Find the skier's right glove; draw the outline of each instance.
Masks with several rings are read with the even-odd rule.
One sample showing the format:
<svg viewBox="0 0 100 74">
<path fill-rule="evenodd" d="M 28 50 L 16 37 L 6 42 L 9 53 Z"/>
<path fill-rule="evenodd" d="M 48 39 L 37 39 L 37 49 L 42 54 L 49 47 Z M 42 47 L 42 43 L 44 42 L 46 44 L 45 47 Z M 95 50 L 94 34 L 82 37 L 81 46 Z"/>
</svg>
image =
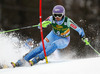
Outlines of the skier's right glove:
<svg viewBox="0 0 100 74">
<path fill-rule="evenodd" d="M 50 24 L 52 23 L 49 21 L 43 21 L 42 23 L 42 27 L 45 28 Z M 38 28 L 40 29 L 40 22 Z"/>
</svg>

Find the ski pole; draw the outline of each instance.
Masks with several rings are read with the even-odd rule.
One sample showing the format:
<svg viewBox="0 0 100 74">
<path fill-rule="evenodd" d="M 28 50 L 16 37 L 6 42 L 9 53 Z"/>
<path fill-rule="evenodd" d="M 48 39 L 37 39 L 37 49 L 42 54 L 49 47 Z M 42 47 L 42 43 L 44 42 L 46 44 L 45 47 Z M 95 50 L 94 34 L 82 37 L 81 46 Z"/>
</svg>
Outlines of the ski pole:
<svg viewBox="0 0 100 74">
<path fill-rule="evenodd" d="M 34 26 L 29 26 L 20 28 L 9 30 L 0 32 L 0 34 L 5 33 L 6 33 L 19 30 L 30 28 L 40 26 L 38 25 L 32 25 Z"/>
<path fill-rule="evenodd" d="M 42 24 L 42 0 L 40 0 L 39 5 L 40 5 L 39 8 L 39 13 L 40 23 L 40 27 L 41 37 L 43 48 L 45 59 L 46 63 L 48 63 L 47 55 L 46 54 L 45 47 L 43 39 L 43 35 Z"/>
<path fill-rule="evenodd" d="M 87 45 L 91 47 L 99 56 L 100 54 L 90 43 L 86 38 L 82 38 L 82 42 L 83 40 L 86 44 Z"/>
</svg>

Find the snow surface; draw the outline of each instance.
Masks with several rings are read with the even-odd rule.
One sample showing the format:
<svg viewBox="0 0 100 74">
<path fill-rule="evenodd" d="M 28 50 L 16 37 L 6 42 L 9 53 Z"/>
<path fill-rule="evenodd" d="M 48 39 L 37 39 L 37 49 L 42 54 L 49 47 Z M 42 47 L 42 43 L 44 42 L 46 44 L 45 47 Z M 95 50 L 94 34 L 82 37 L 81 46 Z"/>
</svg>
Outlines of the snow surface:
<svg viewBox="0 0 100 74">
<path fill-rule="evenodd" d="M 19 59 L 27 52 L 29 51 L 27 50 L 23 47 L 23 41 L 21 41 L 16 37 L 12 35 L 14 34 L 9 35 L 9 36 L 5 34 L 0 34 L 0 65 L 5 65 L 5 64 L 9 66 L 10 66 L 10 68 L 2 69 L 0 69 L 0 74 L 18 74 L 18 73 L 22 74 L 20 73 L 25 74 L 23 73 L 28 74 L 100 74 L 100 57 L 91 58 L 83 59 L 74 59 L 76 60 L 70 59 L 73 54 L 74 57 L 75 53 L 71 53 L 66 55 L 68 57 L 64 57 L 65 55 L 65 54 L 62 56 L 61 56 L 59 51 L 54 52 L 49 58 L 48 56 L 49 63 L 47 64 L 45 64 L 45 60 L 44 60 L 33 66 L 29 66 L 28 64 L 23 67 L 12 68 L 10 63 L 11 61 L 15 62 Z"/>
<path fill-rule="evenodd" d="M 91 58 L 85 59 L 75 60 L 67 61 L 61 62 L 63 61 L 59 62 L 53 62 L 55 63 L 51 62 L 53 63 L 44 64 L 42 63 L 43 64 L 38 64 L 31 67 L 24 67 L 14 68 L 4 69 L 0 70 L 0 74 L 16 74 L 14 73 L 19 74 L 25 74 L 23 73 L 28 74 L 100 74 L 100 57 L 98 58 Z"/>
</svg>

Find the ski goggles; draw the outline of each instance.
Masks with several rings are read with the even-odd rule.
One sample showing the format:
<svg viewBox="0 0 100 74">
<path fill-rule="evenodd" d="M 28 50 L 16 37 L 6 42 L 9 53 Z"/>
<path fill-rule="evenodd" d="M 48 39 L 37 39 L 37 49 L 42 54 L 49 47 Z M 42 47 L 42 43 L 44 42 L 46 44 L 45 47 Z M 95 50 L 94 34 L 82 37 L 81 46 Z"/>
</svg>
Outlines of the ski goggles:
<svg viewBox="0 0 100 74">
<path fill-rule="evenodd" d="M 53 14 L 54 17 L 62 17 L 64 15 L 60 14 Z"/>
</svg>

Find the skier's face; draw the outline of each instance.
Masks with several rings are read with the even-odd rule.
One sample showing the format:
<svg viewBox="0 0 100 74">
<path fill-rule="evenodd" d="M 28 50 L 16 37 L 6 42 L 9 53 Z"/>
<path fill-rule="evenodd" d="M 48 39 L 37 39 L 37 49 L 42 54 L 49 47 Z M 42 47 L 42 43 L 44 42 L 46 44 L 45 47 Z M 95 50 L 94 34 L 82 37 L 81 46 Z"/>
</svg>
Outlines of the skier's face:
<svg viewBox="0 0 100 74">
<path fill-rule="evenodd" d="M 61 17 L 55 17 L 56 20 L 59 21 L 63 18 Z"/>
<path fill-rule="evenodd" d="M 63 15 L 61 14 L 53 14 L 53 15 L 57 21 L 60 21 L 61 20 Z"/>
</svg>

